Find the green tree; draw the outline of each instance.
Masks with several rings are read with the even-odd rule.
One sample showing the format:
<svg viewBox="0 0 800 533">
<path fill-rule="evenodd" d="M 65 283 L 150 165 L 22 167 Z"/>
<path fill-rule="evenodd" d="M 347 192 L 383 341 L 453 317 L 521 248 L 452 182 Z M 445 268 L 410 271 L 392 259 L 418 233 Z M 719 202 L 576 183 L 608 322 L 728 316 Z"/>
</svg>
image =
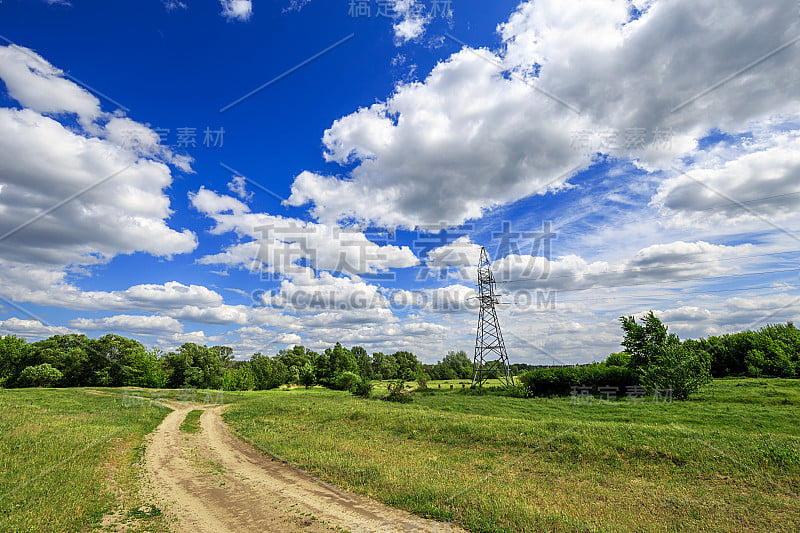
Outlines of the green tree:
<svg viewBox="0 0 800 533">
<path fill-rule="evenodd" d="M 333 380 L 339 374 L 343 372 L 350 372 L 354 373 L 358 370 L 356 359 L 352 352 L 343 347 L 340 343 L 337 342 L 333 349 L 327 349 L 326 352 L 329 358 L 330 364 L 330 376 Z"/>
<path fill-rule="evenodd" d="M 373 354 L 372 358 L 373 360 L 373 370 L 376 378 L 385 380 L 397 378 L 398 373 L 398 368 L 397 363 L 393 355 L 378 352 Z"/>
<path fill-rule="evenodd" d="M 415 380 L 420 368 L 420 364 L 417 358 L 413 353 L 405 351 L 399 351 L 392 354 L 397 365 L 397 375 L 402 379 L 408 381 Z"/>
<path fill-rule="evenodd" d="M 304 386 L 308 389 L 316 383 L 316 380 L 314 368 L 310 363 L 306 363 L 300 370 L 300 376 L 299 380 L 300 384 Z"/>
<path fill-rule="evenodd" d="M 356 374 L 352 372 L 346 371 L 337 375 L 335 383 L 333 388 L 337 390 L 341 390 L 348 391 L 354 390 L 357 385 L 362 381 L 360 377 Z"/>
<path fill-rule="evenodd" d="M 626 352 L 619 352 L 617 353 L 613 353 L 608 356 L 605 362 L 607 366 L 628 367 L 631 360 L 631 355 Z"/>
<path fill-rule="evenodd" d="M 710 364 L 708 356 L 705 352 L 692 352 L 680 343 L 670 343 L 658 348 L 651 357 L 648 366 L 638 368 L 641 384 L 649 390 L 660 389 L 671 389 L 673 397 L 680 400 L 686 399 L 704 385 L 711 381 Z"/>
<path fill-rule="evenodd" d="M 371 357 L 365 349 L 359 346 L 351 348 L 351 352 L 355 358 L 359 375 L 364 379 L 369 380 L 373 379 L 374 374 Z"/>
<path fill-rule="evenodd" d="M 8 336 L 0 337 L 0 387 L 3 387 L 11 383 L 13 375 L 20 371 L 19 366 L 26 356 L 28 347 L 25 339 L 12 335 Z"/>
<path fill-rule="evenodd" d="M 673 334 L 668 334 L 668 328 L 650 310 L 642 319 L 642 324 L 637 323 L 633 316 L 619 318 L 624 332 L 624 337 L 621 343 L 624 347 L 626 353 L 631 355 L 630 368 L 635 370 L 641 367 L 648 367 L 652 358 L 656 355 L 657 351 L 669 344 L 675 344 L 679 342 L 678 337 Z"/>
<path fill-rule="evenodd" d="M 467 379 L 472 377 L 473 363 L 465 351 L 461 350 L 457 351 L 449 351 L 441 362 L 451 367 L 456 376 L 442 379 Z"/>
<path fill-rule="evenodd" d="M 668 328 L 651 311 L 642 318 L 642 324 L 637 324 L 634 317 L 621 317 L 622 327 L 625 334 L 622 344 L 631 357 L 628 367 L 637 373 L 641 384 L 651 391 L 655 389 L 671 389 L 674 399 L 686 399 L 692 393 L 711 380 L 709 355 L 697 346 L 682 344 L 676 335 L 668 333 Z"/>
</svg>

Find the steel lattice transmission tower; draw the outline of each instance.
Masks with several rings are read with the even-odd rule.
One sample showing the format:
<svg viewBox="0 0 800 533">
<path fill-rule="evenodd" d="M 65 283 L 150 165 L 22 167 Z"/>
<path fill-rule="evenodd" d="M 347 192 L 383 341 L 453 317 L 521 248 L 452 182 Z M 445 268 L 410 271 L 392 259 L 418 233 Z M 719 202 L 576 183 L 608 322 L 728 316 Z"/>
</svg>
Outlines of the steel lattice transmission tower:
<svg viewBox="0 0 800 533">
<path fill-rule="evenodd" d="M 512 385 L 512 378 L 509 366 L 509 362 L 500 327 L 495 307 L 498 302 L 495 293 L 495 282 L 488 255 L 482 247 L 478 267 L 478 298 L 480 302 L 480 310 L 476 338 L 474 358 L 474 369 L 471 387 L 481 386 L 483 382 L 492 377 L 496 377 L 506 386 Z"/>
</svg>

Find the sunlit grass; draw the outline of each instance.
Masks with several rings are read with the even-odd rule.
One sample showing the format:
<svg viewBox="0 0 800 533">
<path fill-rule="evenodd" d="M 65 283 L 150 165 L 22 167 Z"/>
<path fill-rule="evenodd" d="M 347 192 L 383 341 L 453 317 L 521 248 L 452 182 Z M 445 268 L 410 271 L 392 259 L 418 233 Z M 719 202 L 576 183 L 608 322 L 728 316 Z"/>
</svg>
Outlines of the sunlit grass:
<svg viewBox="0 0 800 533">
<path fill-rule="evenodd" d="M 122 514 L 134 513 L 142 502 L 138 493 L 135 465 L 141 458 L 144 436 L 155 428 L 169 410 L 148 402 L 137 407 L 123 406 L 122 397 L 117 391 L 104 390 L 97 394 L 81 390 L 33 389 L 0 390 L 0 531 L 80 531 L 93 524 L 98 525 L 103 514 L 121 505 L 129 507 Z M 164 529 L 163 519 L 155 513 L 144 522 L 150 531 Z"/>
<path fill-rule="evenodd" d="M 200 417 L 204 410 L 200 409 L 196 409 L 190 411 L 186 416 L 180 426 L 180 430 L 186 433 L 196 433 L 200 431 Z"/>
<path fill-rule="evenodd" d="M 453 391 L 432 381 L 426 394 L 415 393 L 413 403 L 403 405 L 375 400 L 361 400 L 348 394 L 317 389 L 267 392 L 254 395 L 228 408 L 225 421 L 260 446 L 332 482 L 427 517 L 457 521 L 473 531 L 698 530 L 800 530 L 800 428 L 797 423 L 800 401 L 800 380 L 744 380 L 716 380 L 696 400 L 672 404 L 621 401 L 574 404 L 570 398 L 528 399 L 460 394 L 457 379 Z"/>
</svg>

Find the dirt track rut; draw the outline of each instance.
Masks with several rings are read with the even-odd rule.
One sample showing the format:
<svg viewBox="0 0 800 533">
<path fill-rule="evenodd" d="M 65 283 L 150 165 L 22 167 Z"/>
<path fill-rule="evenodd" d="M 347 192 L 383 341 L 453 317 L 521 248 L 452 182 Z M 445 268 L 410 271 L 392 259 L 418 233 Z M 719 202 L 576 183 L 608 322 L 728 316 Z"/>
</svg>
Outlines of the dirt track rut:
<svg viewBox="0 0 800 533">
<path fill-rule="evenodd" d="M 180 425 L 192 407 L 181 406 L 172 411 L 148 438 L 145 460 L 147 476 L 146 489 L 165 508 L 168 515 L 176 519 L 176 530 L 196 532 L 253 531 L 288 532 L 319 532 L 345 529 L 354 532 L 453 532 L 462 530 L 451 525 L 423 519 L 327 484 L 283 462 L 272 460 L 239 439 L 223 423 L 219 406 L 206 409 L 200 419 L 202 431 L 192 435 L 181 432 Z"/>
</svg>

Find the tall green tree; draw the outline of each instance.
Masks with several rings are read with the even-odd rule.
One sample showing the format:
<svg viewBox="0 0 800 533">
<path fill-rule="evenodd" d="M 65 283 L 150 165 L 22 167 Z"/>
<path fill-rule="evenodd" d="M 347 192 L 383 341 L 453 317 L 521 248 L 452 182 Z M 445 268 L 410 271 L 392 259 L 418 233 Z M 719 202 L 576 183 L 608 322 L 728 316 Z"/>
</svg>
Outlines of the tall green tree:
<svg viewBox="0 0 800 533">
<path fill-rule="evenodd" d="M 676 335 L 668 333 L 668 328 L 654 315 L 653 311 L 650 311 L 641 318 L 642 324 L 638 324 L 634 316 L 620 317 L 624 334 L 622 343 L 626 352 L 631 355 L 629 367 L 635 370 L 641 367 L 647 367 L 659 349 L 669 344 L 676 344 L 680 342 Z"/>
<path fill-rule="evenodd" d="M 12 378 L 22 370 L 21 365 L 26 358 L 28 347 L 26 340 L 13 335 L 0 337 L 0 388 L 11 384 Z"/>
</svg>

